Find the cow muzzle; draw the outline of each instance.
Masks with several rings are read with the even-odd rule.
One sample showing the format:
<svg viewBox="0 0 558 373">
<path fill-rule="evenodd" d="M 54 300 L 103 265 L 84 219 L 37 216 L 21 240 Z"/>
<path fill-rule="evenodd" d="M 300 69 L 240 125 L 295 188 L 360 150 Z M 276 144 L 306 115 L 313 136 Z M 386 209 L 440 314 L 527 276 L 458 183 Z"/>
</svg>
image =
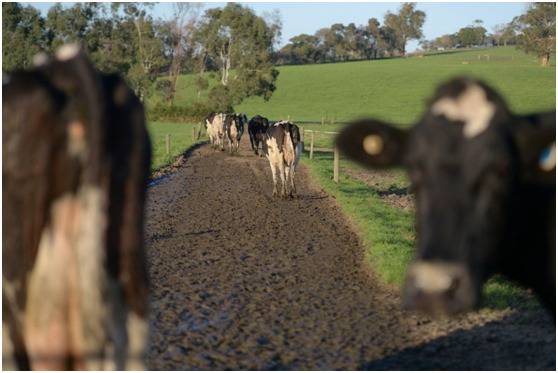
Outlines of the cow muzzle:
<svg viewBox="0 0 558 373">
<path fill-rule="evenodd" d="M 479 296 L 473 284 L 472 277 L 469 270 L 463 265 L 445 262 L 417 261 L 410 265 L 407 274 L 403 291 L 403 304 L 406 309 L 417 310 L 433 316 L 451 315 L 470 310 L 476 306 Z"/>
</svg>

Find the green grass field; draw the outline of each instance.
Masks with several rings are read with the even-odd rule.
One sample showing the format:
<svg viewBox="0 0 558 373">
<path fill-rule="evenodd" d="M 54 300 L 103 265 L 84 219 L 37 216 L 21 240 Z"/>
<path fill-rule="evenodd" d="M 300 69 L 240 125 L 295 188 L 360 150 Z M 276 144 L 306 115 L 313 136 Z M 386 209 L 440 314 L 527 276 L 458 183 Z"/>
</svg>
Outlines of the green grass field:
<svg viewBox="0 0 558 373">
<path fill-rule="evenodd" d="M 258 114 L 274 120 L 290 118 L 295 121 L 321 121 L 322 116 L 328 120 L 347 121 L 363 116 L 371 116 L 405 125 L 416 119 L 424 109 L 424 103 L 440 82 L 456 75 L 466 75 L 482 78 L 497 89 L 505 96 L 513 110 L 521 112 L 549 109 L 555 107 L 555 61 L 553 56 L 551 68 L 543 68 L 538 65 L 535 57 L 516 50 L 512 47 L 461 51 L 429 56 L 355 62 L 279 67 L 280 74 L 277 83 L 277 89 L 268 103 L 260 98 L 249 98 L 234 109 L 238 112 L 245 112 L 249 117 Z M 194 87 L 192 74 L 179 77 L 176 100 L 177 105 L 186 104 L 197 99 L 197 93 Z"/>
<path fill-rule="evenodd" d="M 406 126 L 419 118 L 425 107 L 425 103 L 439 83 L 457 75 L 466 75 L 482 79 L 497 89 L 505 98 L 513 111 L 520 113 L 554 109 L 556 97 L 555 85 L 556 73 L 554 55 L 550 68 L 540 68 L 535 57 L 510 48 L 494 48 L 409 58 L 330 64 L 280 67 L 276 91 L 270 101 L 266 102 L 259 98 L 250 98 L 234 109 L 238 112 L 245 112 L 249 117 L 259 114 L 274 120 L 289 118 L 293 121 L 316 122 L 315 124 L 301 123 L 305 130 L 338 131 L 344 124 L 334 122 L 345 122 L 367 115 Z M 406 266 L 413 254 L 414 236 L 414 214 L 387 205 L 379 198 L 376 189 L 342 174 L 338 185 L 332 182 L 332 153 L 315 153 L 315 159 L 310 161 L 306 152 L 303 162 L 327 192 L 335 196 L 345 213 L 354 222 L 367 250 L 367 255 L 376 271 L 388 283 L 401 284 Z M 164 154 L 164 136 L 167 131 L 176 132 L 183 142 L 173 142 L 173 152 L 180 152 L 192 144 L 190 126 L 154 123 L 150 126 L 155 152 L 154 168 L 171 161 Z M 495 279 L 483 289 L 488 296 L 485 305 L 499 308 L 514 304 L 532 304 L 528 295 L 506 281 Z M 193 85 L 193 76 L 180 76 L 176 100 L 177 105 L 190 103 L 198 98 Z M 315 134 L 315 147 L 331 147 L 334 139 L 331 135 Z M 404 186 L 408 181 L 400 170 L 397 179 L 398 187 Z M 360 167 L 341 159 L 342 167 Z M 310 143 L 310 134 L 305 134 L 306 150 Z M 319 124 L 324 117 L 326 125 Z"/>
<path fill-rule="evenodd" d="M 195 144 L 198 140 L 193 139 L 192 134 L 192 124 L 176 123 L 152 122 L 154 123 L 149 123 L 148 128 L 150 134 L 152 145 L 152 161 L 151 170 L 152 172 L 162 167 L 171 163 L 178 155 L 182 153 L 188 148 Z M 170 154 L 166 155 L 166 135 L 170 133 L 171 141 Z M 206 138 L 201 137 L 200 141 L 202 141 Z"/>
</svg>

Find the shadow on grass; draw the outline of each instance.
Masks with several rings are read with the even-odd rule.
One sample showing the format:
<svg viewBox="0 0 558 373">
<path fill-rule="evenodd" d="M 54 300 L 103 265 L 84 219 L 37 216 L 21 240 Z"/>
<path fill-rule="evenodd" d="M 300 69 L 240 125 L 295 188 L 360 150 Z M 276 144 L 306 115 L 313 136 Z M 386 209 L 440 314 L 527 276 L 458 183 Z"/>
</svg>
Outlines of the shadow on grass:
<svg viewBox="0 0 558 373">
<path fill-rule="evenodd" d="M 516 312 L 500 320 L 490 322 L 484 325 L 467 330 L 462 329 L 418 346 L 405 349 L 378 360 L 365 363 L 359 367 L 363 370 L 517 370 L 556 370 L 556 359 L 555 328 L 553 320 L 544 310 L 539 309 L 535 311 L 523 312 Z"/>
</svg>

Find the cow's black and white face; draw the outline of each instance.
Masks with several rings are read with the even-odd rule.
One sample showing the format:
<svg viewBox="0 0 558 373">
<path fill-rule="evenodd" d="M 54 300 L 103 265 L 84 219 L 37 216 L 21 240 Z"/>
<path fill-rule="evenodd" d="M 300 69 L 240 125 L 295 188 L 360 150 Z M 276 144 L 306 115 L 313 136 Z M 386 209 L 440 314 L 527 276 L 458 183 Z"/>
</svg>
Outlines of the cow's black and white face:
<svg viewBox="0 0 558 373">
<path fill-rule="evenodd" d="M 348 127 L 338 137 L 338 145 L 348 156 L 370 167 L 402 166 L 407 169 L 416 199 L 417 250 L 415 259 L 408 269 L 404 290 L 404 301 L 407 306 L 433 313 L 455 313 L 471 309 L 478 303 L 483 283 L 498 270 L 506 245 L 506 232 L 514 204 L 514 196 L 521 179 L 528 175 L 523 170 L 529 162 L 529 152 L 538 155 L 556 139 L 543 134 L 546 140 L 536 144 L 536 149 L 527 149 L 517 141 L 526 119 L 512 116 L 499 96 L 482 83 L 465 79 L 457 79 L 440 87 L 425 114 L 418 124 L 408 130 L 402 130 L 376 121 L 362 120 Z M 540 177 L 544 179 L 546 170 L 541 170 Z M 548 170 L 554 173 L 554 166 Z"/>
</svg>

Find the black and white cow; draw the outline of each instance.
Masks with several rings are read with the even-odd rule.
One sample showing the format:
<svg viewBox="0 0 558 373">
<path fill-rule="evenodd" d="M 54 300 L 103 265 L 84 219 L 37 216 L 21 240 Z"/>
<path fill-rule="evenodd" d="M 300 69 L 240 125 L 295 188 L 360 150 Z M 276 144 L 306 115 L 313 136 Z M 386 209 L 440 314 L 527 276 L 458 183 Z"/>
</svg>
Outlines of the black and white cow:
<svg viewBox="0 0 558 373">
<path fill-rule="evenodd" d="M 288 196 L 293 197 L 296 192 L 295 181 L 295 173 L 302 149 L 302 145 L 298 126 L 288 121 L 280 121 L 269 127 L 266 132 L 265 139 L 262 145 L 264 153 L 269 161 L 272 173 L 273 183 L 273 196 L 278 195 L 277 186 L 277 172 L 278 170 L 282 185 L 279 195 L 282 197 Z"/>
<path fill-rule="evenodd" d="M 403 294 L 404 302 L 408 307 L 432 313 L 451 314 L 472 309 L 479 303 L 482 285 L 493 275 L 499 273 L 535 291 L 548 310 L 555 310 L 556 279 L 555 274 L 555 204 L 556 197 L 555 174 L 555 145 L 556 129 L 555 112 L 520 115 L 512 114 L 503 100 L 495 91 L 480 81 L 458 77 L 439 87 L 422 119 L 408 130 L 385 124 L 375 120 L 361 120 L 345 128 L 337 139 L 338 146 L 349 157 L 373 168 L 399 166 L 407 169 L 416 198 L 417 251 L 415 259 L 408 268 Z"/>
<path fill-rule="evenodd" d="M 226 135 L 226 121 L 227 115 L 223 113 L 211 113 L 205 120 L 206 130 L 211 144 L 214 149 L 221 148 L 221 150 L 224 150 L 224 142 Z"/>
<path fill-rule="evenodd" d="M 261 142 L 263 148 L 266 132 L 269 126 L 269 122 L 268 119 L 259 115 L 255 115 L 248 123 L 248 131 L 250 139 L 251 147 L 255 154 L 258 155 L 258 150 Z"/>
<path fill-rule="evenodd" d="M 146 185 L 150 167 L 150 146 L 142 104 L 120 77 L 97 72 L 75 45 L 66 45 L 56 52 L 56 59 L 36 58 L 38 67 L 25 71 L 16 71 L 3 79 L 3 173 L 2 244 L 3 368 L 53 370 L 78 369 L 142 369 L 147 333 L 148 285 L 143 238 L 143 215 Z"/>
<path fill-rule="evenodd" d="M 247 118 L 245 114 L 238 114 L 227 114 L 225 118 L 225 123 L 224 127 L 226 136 L 229 144 L 229 153 L 238 152 L 239 147 L 241 138 L 244 132 L 244 128 Z"/>
</svg>

